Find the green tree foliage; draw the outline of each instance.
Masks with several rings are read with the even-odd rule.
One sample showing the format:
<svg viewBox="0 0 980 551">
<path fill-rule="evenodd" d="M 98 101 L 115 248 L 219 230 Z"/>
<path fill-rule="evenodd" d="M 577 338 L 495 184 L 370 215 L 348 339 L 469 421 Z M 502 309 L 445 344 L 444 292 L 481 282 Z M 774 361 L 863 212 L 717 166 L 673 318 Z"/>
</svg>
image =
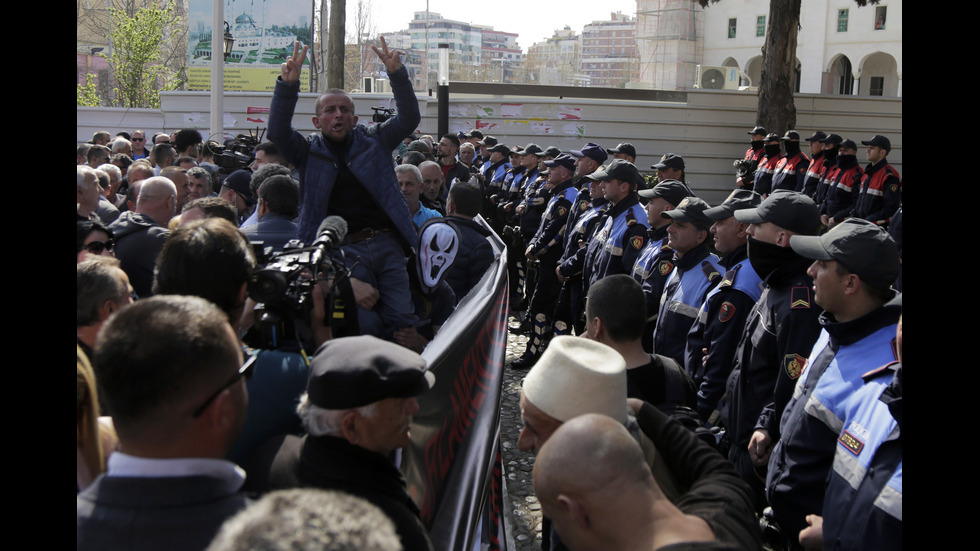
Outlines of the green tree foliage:
<svg viewBox="0 0 980 551">
<path fill-rule="evenodd" d="M 93 79 L 93 75 L 89 74 L 86 77 L 86 84 L 77 84 L 77 106 L 96 107 L 102 105 L 98 94 L 98 91 Z"/>
<path fill-rule="evenodd" d="M 158 108 L 160 104 L 159 91 L 164 90 L 175 90 L 183 84 L 183 71 L 169 69 L 162 62 L 172 30 L 180 24 L 173 1 L 171 0 L 163 7 L 152 6 L 139 8 L 130 15 L 124 10 L 110 8 L 112 25 L 110 31 L 113 47 L 112 53 L 108 60 L 114 80 L 113 94 L 116 106 L 136 108 Z"/>
</svg>

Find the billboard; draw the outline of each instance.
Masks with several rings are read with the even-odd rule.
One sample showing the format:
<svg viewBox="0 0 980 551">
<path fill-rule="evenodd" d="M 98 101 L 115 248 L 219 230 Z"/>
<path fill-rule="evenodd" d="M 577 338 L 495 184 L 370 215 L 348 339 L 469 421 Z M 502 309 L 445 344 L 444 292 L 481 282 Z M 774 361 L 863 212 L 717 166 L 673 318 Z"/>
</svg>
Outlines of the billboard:
<svg viewBox="0 0 980 551">
<path fill-rule="evenodd" d="M 280 66 L 293 51 L 294 42 L 298 40 L 307 45 L 312 43 L 313 0 L 221 0 L 224 4 L 224 20 L 235 40 L 232 52 L 224 61 L 224 90 L 229 91 L 272 91 L 276 80 L 280 73 Z M 189 90 L 210 90 L 212 47 L 223 54 L 224 28 L 212 30 L 213 0 L 190 0 L 188 12 L 188 48 L 187 73 Z M 308 55 L 305 64 L 301 91 L 309 91 L 309 67 L 312 57 Z"/>
</svg>

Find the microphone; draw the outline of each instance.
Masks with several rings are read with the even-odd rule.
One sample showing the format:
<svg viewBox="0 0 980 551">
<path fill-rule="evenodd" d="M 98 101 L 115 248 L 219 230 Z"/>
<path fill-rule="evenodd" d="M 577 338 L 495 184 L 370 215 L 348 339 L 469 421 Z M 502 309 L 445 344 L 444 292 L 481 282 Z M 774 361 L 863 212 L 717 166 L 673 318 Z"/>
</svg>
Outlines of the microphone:
<svg viewBox="0 0 980 551">
<path fill-rule="evenodd" d="M 348 230 L 348 223 L 340 216 L 333 215 L 325 218 L 321 223 L 317 231 L 317 236 L 311 247 L 316 248 L 311 257 L 311 262 L 314 266 L 319 265 L 320 261 L 329 249 L 335 248 L 341 244 L 345 238 Z"/>
</svg>

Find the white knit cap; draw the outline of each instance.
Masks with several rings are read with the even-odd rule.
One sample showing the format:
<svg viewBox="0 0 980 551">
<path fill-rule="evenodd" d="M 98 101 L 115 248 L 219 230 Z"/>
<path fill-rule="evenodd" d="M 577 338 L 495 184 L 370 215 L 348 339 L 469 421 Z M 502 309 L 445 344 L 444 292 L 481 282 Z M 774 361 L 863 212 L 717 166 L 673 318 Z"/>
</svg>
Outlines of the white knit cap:
<svg viewBox="0 0 980 551">
<path fill-rule="evenodd" d="M 586 338 L 563 335 L 554 337 L 523 381 L 523 389 L 525 398 L 546 414 L 560 421 L 564 422 L 582 414 L 593 413 L 604 414 L 625 424 L 628 414 L 626 372 L 625 360 L 617 351 L 608 346 Z"/>
</svg>

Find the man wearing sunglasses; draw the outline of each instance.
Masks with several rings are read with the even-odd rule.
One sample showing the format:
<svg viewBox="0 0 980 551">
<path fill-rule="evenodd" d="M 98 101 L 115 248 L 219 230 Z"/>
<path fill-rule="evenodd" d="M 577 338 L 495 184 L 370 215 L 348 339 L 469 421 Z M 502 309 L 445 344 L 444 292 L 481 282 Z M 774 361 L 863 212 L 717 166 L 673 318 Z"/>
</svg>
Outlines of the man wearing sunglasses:
<svg viewBox="0 0 980 551">
<path fill-rule="evenodd" d="M 131 140 L 132 144 L 132 158 L 135 160 L 142 159 L 148 157 L 149 152 L 146 148 L 146 142 L 145 133 L 141 130 L 135 130 L 132 134 Z"/>
<path fill-rule="evenodd" d="M 205 549 L 224 521 L 246 506 L 246 498 L 238 491 L 244 481 L 244 471 L 223 458 L 243 428 L 249 398 L 243 380 L 248 371 L 237 338 L 223 311 L 202 298 L 186 296 L 157 296 L 123 308 L 108 321 L 98 341 L 95 370 L 104 401 L 112 415 L 120 446 L 108 459 L 107 472 L 77 496 L 77 549 L 107 549 L 130 546 L 141 549 Z"/>
</svg>

